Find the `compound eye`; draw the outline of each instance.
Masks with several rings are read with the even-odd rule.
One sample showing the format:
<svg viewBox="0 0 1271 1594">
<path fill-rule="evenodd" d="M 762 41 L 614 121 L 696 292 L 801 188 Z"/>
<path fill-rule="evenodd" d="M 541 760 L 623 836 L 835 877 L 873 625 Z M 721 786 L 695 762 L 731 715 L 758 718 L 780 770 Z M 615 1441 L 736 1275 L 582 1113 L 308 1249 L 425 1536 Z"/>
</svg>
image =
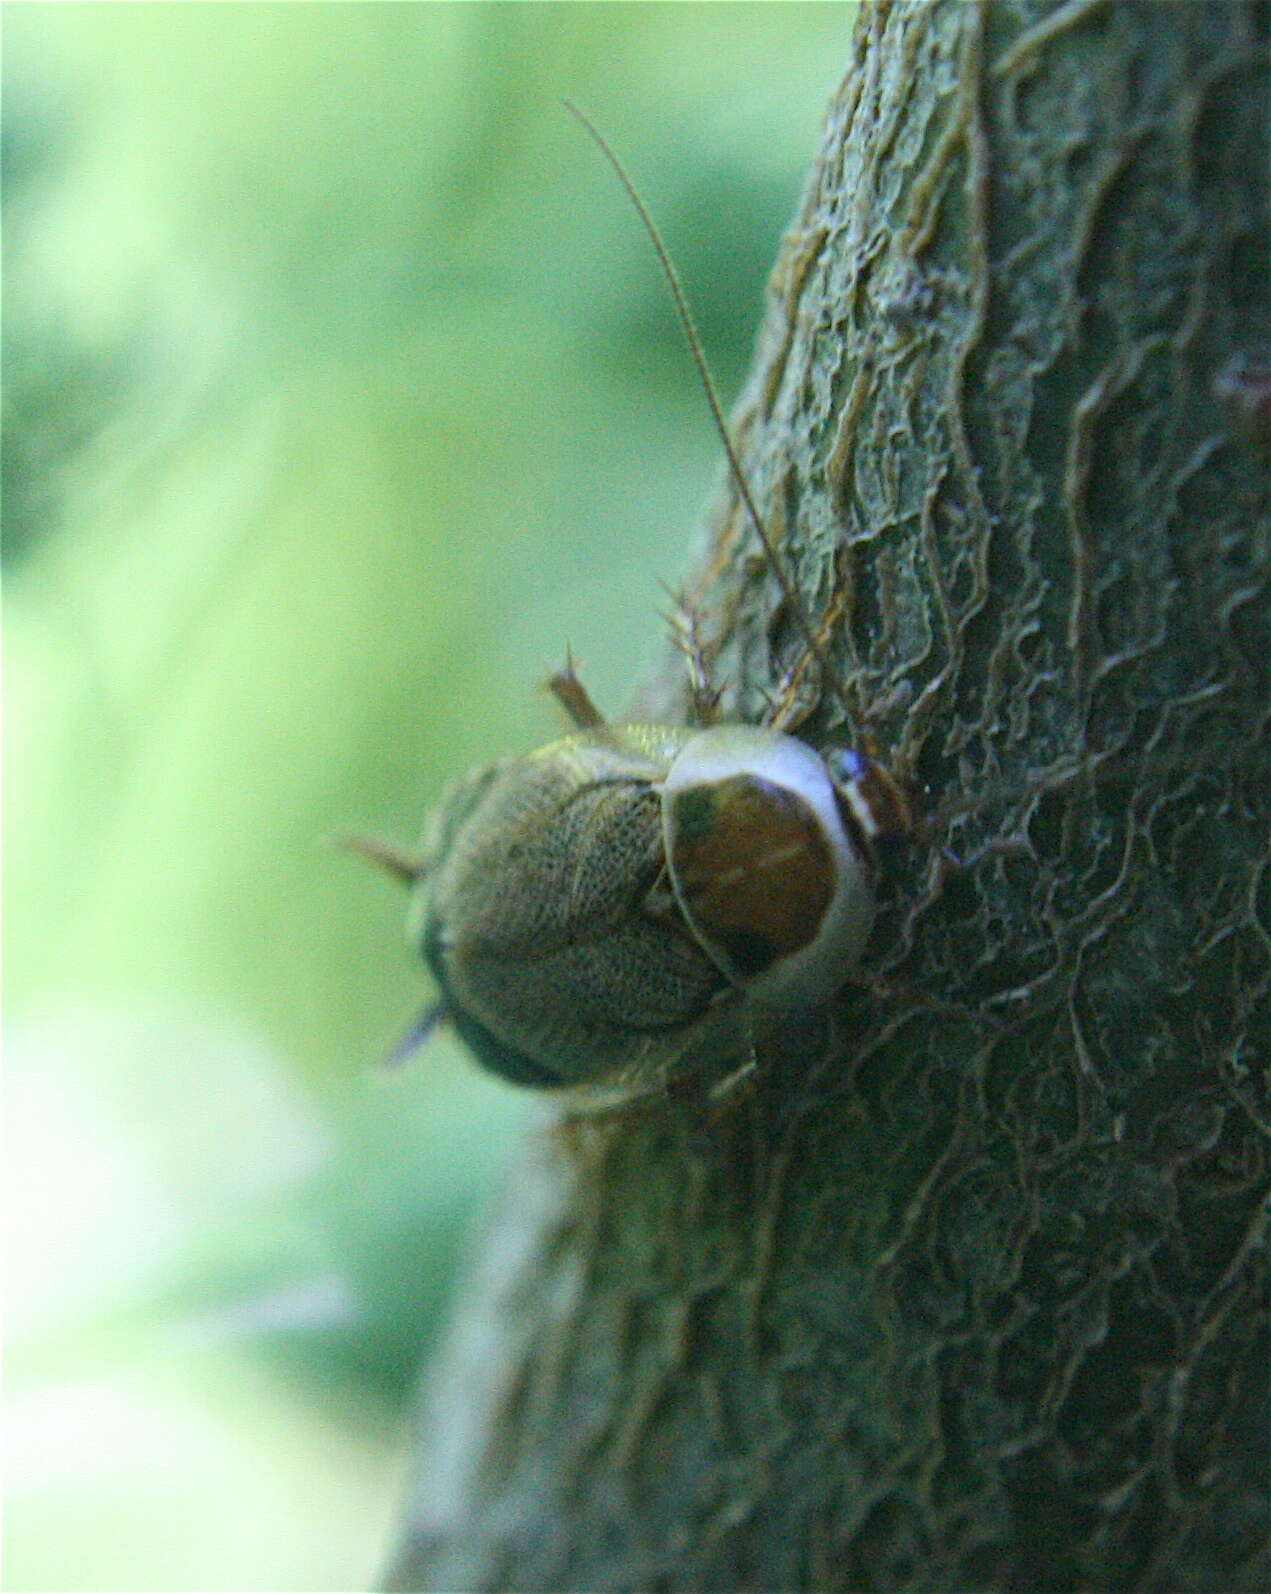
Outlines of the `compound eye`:
<svg viewBox="0 0 1271 1594">
<path fill-rule="evenodd" d="M 832 749 L 823 754 L 825 765 L 837 793 L 868 847 L 880 839 L 908 836 L 913 832 L 913 819 L 908 799 L 902 787 L 884 768 L 867 756 L 853 749 Z"/>
<path fill-rule="evenodd" d="M 823 754 L 832 779 L 839 785 L 848 785 L 860 781 L 864 776 L 869 766 L 867 759 L 857 751 L 850 749 L 829 749 Z"/>
</svg>

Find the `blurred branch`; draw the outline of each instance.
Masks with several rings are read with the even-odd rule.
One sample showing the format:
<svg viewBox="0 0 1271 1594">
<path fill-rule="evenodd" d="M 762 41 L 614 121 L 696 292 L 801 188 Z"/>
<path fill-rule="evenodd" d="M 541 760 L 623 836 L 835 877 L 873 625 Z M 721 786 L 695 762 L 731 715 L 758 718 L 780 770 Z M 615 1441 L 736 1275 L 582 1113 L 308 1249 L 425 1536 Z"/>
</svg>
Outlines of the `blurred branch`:
<svg viewBox="0 0 1271 1594">
<path fill-rule="evenodd" d="M 812 612 L 838 618 L 832 643 L 887 757 L 956 820 L 958 847 L 1026 834 L 1031 850 L 950 878 L 922 848 L 894 869 L 867 990 L 848 989 L 830 1053 L 786 1061 L 720 1116 L 672 1103 L 535 1136 L 474 1273 L 431 1385 L 414 1489 L 389 1581 L 409 1589 L 1244 1588 L 1267 1587 L 1266 1290 L 1268 943 L 1268 515 L 1264 458 L 1268 337 L 1265 11 L 1257 6 L 1037 5 L 941 3 L 867 8 L 800 213 L 780 249 L 751 381 L 733 427 L 750 476 Z M 691 598 L 727 685 L 725 708 L 752 718 L 784 690 L 810 741 L 834 737 L 842 710 L 801 696 L 800 640 L 730 490 L 723 491 Z M 658 709 L 683 708 L 682 668 L 667 666 Z"/>
</svg>

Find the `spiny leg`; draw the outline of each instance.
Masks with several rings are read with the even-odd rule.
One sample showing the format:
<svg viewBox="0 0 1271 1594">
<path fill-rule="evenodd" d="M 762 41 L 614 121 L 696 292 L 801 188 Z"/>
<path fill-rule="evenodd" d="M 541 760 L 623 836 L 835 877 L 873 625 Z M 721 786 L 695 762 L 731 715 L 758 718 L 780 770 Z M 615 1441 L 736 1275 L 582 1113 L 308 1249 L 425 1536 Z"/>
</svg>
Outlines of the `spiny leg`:
<svg viewBox="0 0 1271 1594">
<path fill-rule="evenodd" d="M 700 632 L 700 618 L 695 607 L 682 592 L 663 584 L 673 605 L 664 615 L 676 644 L 686 660 L 695 721 L 705 728 L 717 722 L 721 691 L 711 679 L 711 662 Z"/>
<path fill-rule="evenodd" d="M 605 716 L 597 707 L 576 673 L 572 652 L 567 648 L 565 666 L 554 673 L 545 684 L 548 691 L 556 698 L 574 725 L 581 730 L 596 729 L 606 725 Z"/>
</svg>

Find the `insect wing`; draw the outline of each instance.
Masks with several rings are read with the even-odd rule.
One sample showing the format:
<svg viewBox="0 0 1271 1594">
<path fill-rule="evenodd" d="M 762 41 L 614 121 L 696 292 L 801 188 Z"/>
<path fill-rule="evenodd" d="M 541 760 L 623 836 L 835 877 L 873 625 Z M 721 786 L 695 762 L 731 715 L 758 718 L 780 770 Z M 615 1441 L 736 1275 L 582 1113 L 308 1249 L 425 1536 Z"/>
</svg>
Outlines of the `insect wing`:
<svg viewBox="0 0 1271 1594">
<path fill-rule="evenodd" d="M 460 1030 L 486 1065 L 525 1083 L 571 1085 L 618 1073 L 653 1069 L 669 1035 L 677 1038 L 706 1015 L 724 988 L 720 974 L 685 928 L 654 910 L 663 861 L 659 784 L 666 763 L 652 737 L 671 734 L 651 727 L 645 740 L 610 731 L 581 733 L 504 766 L 456 828 L 422 890 L 422 947 Z"/>
</svg>

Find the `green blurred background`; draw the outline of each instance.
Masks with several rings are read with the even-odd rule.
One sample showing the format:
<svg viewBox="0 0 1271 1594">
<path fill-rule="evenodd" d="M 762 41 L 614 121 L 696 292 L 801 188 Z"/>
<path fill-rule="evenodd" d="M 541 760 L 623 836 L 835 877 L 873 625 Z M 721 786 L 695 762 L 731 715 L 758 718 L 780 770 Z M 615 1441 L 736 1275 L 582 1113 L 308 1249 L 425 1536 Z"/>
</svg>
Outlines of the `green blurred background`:
<svg viewBox="0 0 1271 1594">
<path fill-rule="evenodd" d="M 612 176 L 558 100 L 575 96 L 622 152 L 680 263 L 726 396 L 745 370 L 767 269 L 796 199 L 849 44 L 843 5 L 33 5 L 4 14 L 4 382 L 7 1427 L 5 1586 L 34 1589 L 350 1589 L 375 1576 L 405 1475 L 412 1381 L 443 1316 L 457 1258 L 533 1104 L 477 1073 L 444 1037 L 408 1073 L 387 1079 L 372 1066 L 426 996 L 391 883 L 326 848 L 326 837 L 350 825 L 410 842 L 431 797 L 471 762 L 547 739 L 559 724 L 537 686 L 570 642 L 600 703 L 619 707 L 658 640 L 659 578 L 675 580 L 719 452 L 649 248 Z"/>
</svg>

